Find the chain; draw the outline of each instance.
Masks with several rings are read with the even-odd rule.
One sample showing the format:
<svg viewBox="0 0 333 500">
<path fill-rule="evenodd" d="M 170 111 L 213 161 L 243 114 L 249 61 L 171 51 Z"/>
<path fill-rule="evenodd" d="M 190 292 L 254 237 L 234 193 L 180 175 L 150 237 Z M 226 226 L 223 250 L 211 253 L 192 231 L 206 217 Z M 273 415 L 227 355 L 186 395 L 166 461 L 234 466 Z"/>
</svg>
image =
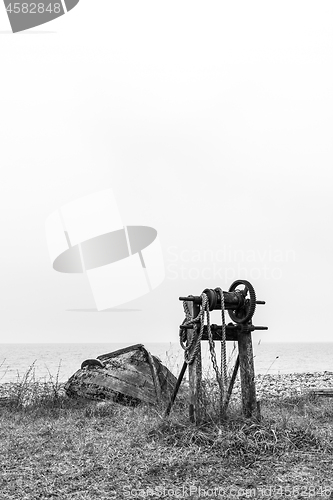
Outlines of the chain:
<svg viewBox="0 0 333 500">
<path fill-rule="evenodd" d="M 223 290 L 220 288 L 216 288 L 217 291 L 219 291 L 221 299 L 221 311 L 222 327 L 221 350 L 221 373 L 223 376 L 223 382 L 224 388 L 226 388 L 227 382 L 227 365 L 226 342 L 226 333 L 225 310 L 224 297 Z"/>
<path fill-rule="evenodd" d="M 223 398 L 224 390 L 223 381 L 220 373 L 218 367 L 216 357 L 215 346 L 212 333 L 211 330 L 210 321 L 209 308 L 209 304 L 206 310 L 207 318 L 207 331 L 211 358 L 216 377 L 220 390 L 221 399 Z"/>
</svg>

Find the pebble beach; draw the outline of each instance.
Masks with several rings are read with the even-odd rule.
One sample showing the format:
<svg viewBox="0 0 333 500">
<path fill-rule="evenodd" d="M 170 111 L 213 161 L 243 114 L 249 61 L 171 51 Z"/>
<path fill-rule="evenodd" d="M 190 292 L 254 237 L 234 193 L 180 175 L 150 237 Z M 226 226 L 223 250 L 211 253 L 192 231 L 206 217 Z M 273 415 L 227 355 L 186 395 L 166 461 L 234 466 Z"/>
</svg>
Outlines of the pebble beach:
<svg viewBox="0 0 333 500">
<path fill-rule="evenodd" d="M 268 398 L 279 398 L 304 395 L 313 389 L 332 389 L 333 393 L 333 372 L 325 371 L 323 372 L 311 372 L 301 373 L 279 374 L 259 374 L 255 376 L 257 398 L 260 400 Z M 13 387 L 16 383 L 4 383 L 0 385 L 0 399 L 3 398 L 7 399 L 9 394 L 12 393 Z M 239 398 L 241 393 L 240 377 L 238 373 L 233 389 L 232 398 Z M 64 394 L 63 388 L 64 384 L 60 384 L 60 393 Z M 183 381 L 182 386 L 184 388 L 188 386 L 188 382 Z"/>
<path fill-rule="evenodd" d="M 331 388 L 333 392 L 333 372 L 324 371 L 324 372 L 291 373 L 289 374 L 265 374 L 267 375 L 258 374 L 255 379 L 256 383 L 256 390 L 258 399 L 263 399 L 269 397 L 287 397 L 305 394 L 312 389 Z M 240 393 L 240 386 L 239 375 L 235 381 L 234 391 L 235 395 Z"/>
</svg>

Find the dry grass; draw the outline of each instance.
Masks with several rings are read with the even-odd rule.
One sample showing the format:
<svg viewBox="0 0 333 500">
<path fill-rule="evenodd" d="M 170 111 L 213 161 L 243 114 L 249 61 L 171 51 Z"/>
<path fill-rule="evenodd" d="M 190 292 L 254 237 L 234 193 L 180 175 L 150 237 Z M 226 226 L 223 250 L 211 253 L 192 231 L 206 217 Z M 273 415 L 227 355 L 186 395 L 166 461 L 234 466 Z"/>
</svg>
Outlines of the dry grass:
<svg viewBox="0 0 333 500">
<path fill-rule="evenodd" d="M 205 416 L 201 427 L 189 424 L 186 389 L 181 393 L 169 418 L 164 420 L 162 408 L 141 405 L 134 407 L 121 406 L 111 402 L 96 402 L 69 400 L 56 380 L 45 383 L 33 382 L 31 370 L 22 381 L 7 387 L 8 403 L 0 406 L 0 449 L 1 473 L 0 498 L 4 500 L 69 499 L 154 498 L 160 497 L 200 498 L 208 488 L 225 488 L 225 492 L 219 496 L 213 495 L 208 498 L 231 498 L 226 489 L 234 487 L 233 496 L 239 498 L 259 497 L 263 486 L 276 488 L 268 498 L 283 498 L 283 488 L 295 488 L 289 498 L 317 498 L 327 498 L 329 491 L 319 490 L 320 486 L 333 489 L 331 476 L 333 443 L 332 435 L 333 401 L 322 398 L 298 397 L 262 401 L 262 421 L 243 419 L 238 402 L 232 402 L 226 422 L 219 426 L 216 386 L 210 382 L 205 388 Z"/>
</svg>

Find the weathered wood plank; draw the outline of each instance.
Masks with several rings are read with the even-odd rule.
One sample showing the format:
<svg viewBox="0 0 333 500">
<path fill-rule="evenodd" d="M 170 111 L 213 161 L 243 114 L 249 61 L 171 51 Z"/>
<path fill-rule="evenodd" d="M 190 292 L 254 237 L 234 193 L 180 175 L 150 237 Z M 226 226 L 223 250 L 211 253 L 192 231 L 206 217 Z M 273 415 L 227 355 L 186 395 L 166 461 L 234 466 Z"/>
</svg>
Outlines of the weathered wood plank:
<svg viewBox="0 0 333 500">
<path fill-rule="evenodd" d="M 156 368 L 160 383 L 162 393 L 167 399 L 173 392 L 174 388 L 177 381 L 176 377 L 160 362 L 158 361 L 157 360 L 155 356 L 153 356 L 153 359 L 155 363 Z"/>
<path fill-rule="evenodd" d="M 148 358 L 151 370 L 151 372 L 155 388 L 157 402 L 160 404 L 162 400 L 162 397 L 161 386 L 156 367 L 155 363 L 152 356 L 151 355 L 148 351 L 146 351 Z"/>
<path fill-rule="evenodd" d="M 202 371 L 201 348 L 200 344 L 195 360 L 189 366 L 189 386 L 190 396 L 189 413 L 190 421 L 195 423 L 196 425 L 200 424 L 202 416 Z M 187 331 L 189 341 L 193 340 L 193 349 L 190 350 L 190 356 L 195 348 L 198 335 L 198 329 L 196 333 L 193 329 Z M 197 316 L 200 310 L 200 306 L 189 301 L 187 303 L 191 314 L 194 318 Z"/>
<path fill-rule="evenodd" d="M 133 353 L 134 350 L 139 350 L 141 346 L 142 348 L 144 344 L 136 344 L 134 345 L 119 349 L 120 350 L 113 351 L 110 353 L 105 354 L 97 356 L 97 359 L 104 361 L 111 358 L 117 357 L 128 352 Z"/>
<path fill-rule="evenodd" d="M 237 341 L 238 339 L 238 328 L 233 325 L 226 325 L 226 341 Z M 211 327 L 211 331 L 213 338 L 214 341 L 221 341 L 222 337 L 222 326 L 214 324 L 212 324 Z M 208 341 L 209 337 L 208 336 L 207 327 L 205 324 L 202 339 Z"/>
<path fill-rule="evenodd" d="M 239 367 L 239 355 L 238 355 L 235 363 L 231 379 L 230 380 L 226 396 L 223 403 L 221 413 L 222 418 L 225 418 L 229 403 L 234 385 L 237 375 Z"/>
<path fill-rule="evenodd" d="M 152 382 L 150 383 L 145 379 L 137 380 L 133 377 L 127 377 L 122 379 L 118 378 L 112 374 L 106 373 L 102 374 L 98 373 L 91 373 L 87 374 L 80 374 L 75 380 L 71 381 L 71 388 L 80 396 L 90 397 L 96 393 L 100 394 L 104 391 L 110 394 L 111 392 L 124 394 L 124 395 L 150 403 L 156 402 L 156 395 L 155 388 Z"/>
<path fill-rule="evenodd" d="M 239 335 L 238 339 L 239 361 L 240 368 L 241 388 L 243 412 L 246 417 L 251 417 L 257 411 L 257 409 L 254 367 L 251 333 L 244 333 Z"/>
</svg>

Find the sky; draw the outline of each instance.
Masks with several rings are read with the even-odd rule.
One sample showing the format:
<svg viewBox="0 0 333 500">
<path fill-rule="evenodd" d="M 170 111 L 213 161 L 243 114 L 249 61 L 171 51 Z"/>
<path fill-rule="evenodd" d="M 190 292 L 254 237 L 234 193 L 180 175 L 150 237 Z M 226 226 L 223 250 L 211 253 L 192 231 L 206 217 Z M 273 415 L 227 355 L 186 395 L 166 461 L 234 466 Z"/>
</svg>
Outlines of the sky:
<svg viewBox="0 0 333 500">
<path fill-rule="evenodd" d="M 191 1 L 133 1 L 119 2 L 82 0 L 71 12 L 45 25 L 12 35 L 4 7 L 0 12 L 0 62 L 1 268 L 1 342 L 178 342 L 178 327 L 184 316 L 179 295 L 199 295 L 206 287 L 227 289 L 235 279 L 249 279 L 265 306 L 258 306 L 252 322 L 270 327 L 268 331 L 253 334 L 264 342 L 332 341 L 330 317 L 333 278 L 331 217 L 333 205 L 332 188 L 333 34 L 331 25 L 333 2 Z M 45 236 L 45 221 L 50 214 L 68 202 L 107 188 L 112 189 L 124 224 L 154 226 L 161 242 L 166 270 L 166 280 L 152 292 L 115 309 L 97 311 L 85 274 L 61 274 L 52 269 Z M 219 313 L 213 312 L 213 321 L 219 322 Z"/>
</svg>

